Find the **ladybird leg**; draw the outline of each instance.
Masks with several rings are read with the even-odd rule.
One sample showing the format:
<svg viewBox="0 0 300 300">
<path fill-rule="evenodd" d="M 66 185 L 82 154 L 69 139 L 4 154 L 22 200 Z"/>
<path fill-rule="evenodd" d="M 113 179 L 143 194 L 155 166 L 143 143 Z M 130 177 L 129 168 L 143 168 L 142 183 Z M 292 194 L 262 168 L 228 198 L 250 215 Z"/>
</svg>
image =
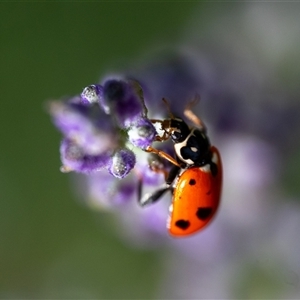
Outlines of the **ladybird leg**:
<svg viewBox="0 0 300 300">
<path fill-rule="evenodd" d="M 143 182 L 143 178 L 140 174 L 138 177 L 139 179 L 137 189 L 137 195 L 138 203 L 142 206 L 144 206 L 155 202 L 159 200 L 162 195 L 167 191 L 170 186 L 168 183 L 164 183 L 157 191 L 153 193 L 149 193 L 143 196 L 142 195 Z M 169 173 L 164 166 L 163 161 L 162 163 L 162 158 L 153 153 L 150 153 L 148 158 L 149 168 L 154 172 L 163 174 L 164 176 L 165 181 L 167 181 L 168 176 L 169 178 Z"/>
<path fill-rule="evenodd" d="M 151 119 L 149 120 L 153 123 L 159 123 L 163 124 L 164 120 L 156 119 Z"/>
<path fill-rule="evenodd" d="M 146 194 L 142 196 L 143 179 L 139 179 L 138 183 L 137 192 L 137 197 L 139 205 L 143 207 L 151 204 L 156 202 L 160 200 L 160 199 L 164 194 L 166 192 L 170 189 L 170 186 L 168 184 L 164 184 L 154 192 L 152 193 L 146 193 Z"/>
<path fill-rule="evenodd" d="M 162 173 L 164 176 L 165 180 L 165 182 L 168 177 L 169 172 L 166 169 L 162 161 L 162 158 L 156 154 L 154 153 L 149 153 L 148 159 L 148 163 L 149 167 L 153 172 L 158 173 Z"/>
<path fill-rule="evenodd" d="M 172 196 L 173 196 L 175 188 L 173 187 L 170 188 L 170 189 Z"/>
<path fill-rule="evenodd" d="M 143 180 L 141 176 L 138 180 L 137 191 L 137 197 L 139 204 L 140 202 L 140 201 L 142 198 L 142 194 Z"/>
<path fill-rule="evenodd" d="M 168 140 L 170 138 L 170 134 L 166 129 L 166 128 L 170 128 L 170 120 L 168 119 L 164 120 L 154 119 L 150 119 L 151 123 L 155 125 L 156 123 L 160 124 L 160 128 L 159 129 L 164 132 L 163 133 L 162 136 L 156 135 L 156 136 L 155 140 L 161 142 Z"/>
<path fill-rule="evenodd" d="M 158 189 L 154 192 L 152 193 L 148 193 L 142 196 L 143 185 L 144 183 L 142 177 L 140 177 L 138 181 L 137 190 L 137 199 L 140 206 L 145 206 L 149 204 L 153 203 L 159 200 L 164 193 L 168 190 L 170 186 L 168 184 L 164 184 Z M 165 177 L 166 179 L 166 174 Z"/>
<path fill-rule="evenodd" d="M 180 168 L 180 166 L 176 160 L 168 154 L 163 151 L 156 149 L 150 146 L 148 146 L 145 151 L 148 152 L 154 153 L 167 160 L 173 164 L 174 165 Z"/>
<path fill-rule="evenodd" d="M 161 199 L 161 198 L 170 188 L 171 187 L 167 184 L 163 184 L 158 190 L 152 193 L 148 193 L 146 194 L 142 197 L 138 199 L 138 203 L 143 207 L 150 204 L 154 203 Z"/>
<path fill-rule="evenodd" d="M 166 178 L 166 183 L 170 185 L 171 185 L 174 180 L 179 173 L 179 171 L 182 169 L 179 167 L 174 165 L 171 169 L 167 177 Z"/>
</svg>

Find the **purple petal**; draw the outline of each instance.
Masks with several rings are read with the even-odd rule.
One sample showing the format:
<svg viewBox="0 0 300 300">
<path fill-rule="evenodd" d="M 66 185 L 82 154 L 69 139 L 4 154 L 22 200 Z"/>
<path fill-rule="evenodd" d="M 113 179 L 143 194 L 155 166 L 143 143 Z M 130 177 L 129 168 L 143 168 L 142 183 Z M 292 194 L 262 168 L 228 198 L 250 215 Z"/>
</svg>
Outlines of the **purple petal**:
<svg viewBox="0 0 300 300">
<path fill-rule="evenodd" d="M 101 99 L 103 98 L 103 88 L 101 85 L 97 84 L 92 84 L 94 85 L 90 85 L 84 88 L 82 93 L 81 94 L 81 102 L 84 104 L 101 103 Z"/>
<path fill-rule="evenodd" d="M 145 118 L 141 118 L 136 121 L 128 131 L 129 141 L 135 146 L 142 149 L 143 150 L 145 149 L 152 144 L 155 139 L 156 135 L 156 131 L 154 126 L 152 125 L 151 121 Z"/>
<path fill-rule="evenodd" d="M 63 165 L 60 170 L 63 172 L 75 171 L 76 172 L 89 174 L 90 173 L 98 171 L 106 166 L 109 160 L 109 153 L 103 153 L 99 155 L 91 155 L 87 154 L 75 143 L 65 138 L 62 142 L 60 147 L 61 159 Z"/>
<path fill-rule="evenodd" d="M 120 126 L 124 128 L 128 127 L 133 122 L 142 115 L 144 107 L 143 106 L 142 100 L 136 91 L 135 87 L 131 84 L 123 80 L 110 79 L 112 80 L 107 80 L 104 84 L 104 101 L 105 105 L 109 108 L 110 113 L 115 116 Z"/>
<path fill-rule="evenodd" d="M 75 142 L 82 150 L 86 154 L 93 155 L 97 155 L 113 149 L 116 145 L 116 141 L 118 137 L 114 128 L 111 118 L 107 115 L 96 105 L 87 106 L 79 103 L 54 101 L 50 103 L 50 112 L 53 118 L 53 120 L 57 128 L 63 133 L 66 138 Z"/>
<path fill-rule="evenodd" d="M 136 194 L 136 183 L 131 176 L 128 176 L 122 180 L 120 180 L 112 176 L 106 170 L 102 170 L 98 172 L 87 176 L 85 180 L 86 182 L 85 186 L 86 188 L 85 194 L 88 195 L 88 203 L 92 208 L 97 209 L 110 209 L 118 207 L 133 201 Z"/>
</svg>

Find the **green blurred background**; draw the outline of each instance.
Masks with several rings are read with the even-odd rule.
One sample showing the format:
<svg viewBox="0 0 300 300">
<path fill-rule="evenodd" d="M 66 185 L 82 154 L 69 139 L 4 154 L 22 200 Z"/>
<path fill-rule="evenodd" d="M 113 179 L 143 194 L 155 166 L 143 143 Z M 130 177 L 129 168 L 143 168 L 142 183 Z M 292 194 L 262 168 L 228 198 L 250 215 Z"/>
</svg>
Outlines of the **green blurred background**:
<svg viewBox="0 0 300 300">
<path fill-rule="evenodd" d="M 60 173 L 59 146 L 61 135 L 54 127 L 45 109 L 47 101 L 80 93 L 84 87 L 95 82 L 104 75 L 133 65 L 154 49 L 163 45 L 181 45 L 184 41 L 189 41 L 205 32 L 216 49 L 226 46 L 229 53 L 240 33 L 241 57 L 227 63 L 237 64 L 244 59 L 244 39 L 249 39 L 249 35 L 244 37 L 245 28 L 233 28 L 233 35 L 224 36 L 218 29 L 220 25 L 210 19 L 212 13 L 217 20 L 230 15 L 228 5 L 204 2 L 121 2 L 36 2 L 0 3 L 0 63 L 1 77 L 0 141 L 0 298 L 44 298 L 153 299 L 157 296 L 162 280 L 168 273 L 165 269 L 163 247 L 154 249 L 138 249 L 125 242 L 116 232 L 112 218 L 109 214 L 93 212 L 79 202 L 83 200 L 72 190 L 71 183 L 72 175 Z M 298 34 L 299 26 L 294 15 L 288 24 L 280 23 L 272 29 L 267 22 L 256 28 L 258 38 L 261 29 L 270 34 L 270 40 L 265 41 L 263 33 L 261 42 L 252 45 L 262 62 L 271 67 L 266 74 L 274 72 L 286 89 L 295 95 L 295 101 L 299 101 L 298 75 L 299 71 L 299 46 L 294 36 Z M 299 152 L 295 148 L 293 157 L 284 157 L 283 162 L 285 192 L 289 192 L 291 196 L 299 195 Z M 253 280 L 245 281 L 245 288 L 239 295 L 263 295 L 254 289 L 268 285 L 254 273 Z M 263 22 L 268 3 L 261 7 L 256 7 L 247 21 L 252 24 L 252 17 L 261 12 Z M 201 44 L 200 38 L 200 46 L 196 46 L 210 54 L 210 45 Z M 286 29 L 288 34 L 281 34 L 281 39 L 276 38 L 281 28 Z M 281 5 L 275 16 L 279 18 L 285 5 Z M 270 291 L 273 296 L 275 286 L 272 280 Z M 300 5 L 294 8 L 290 6 L 291 11 L 300 10 Z M 289 31 L 289 24 L 295 30 Z M 283 51 L 286 44 L 288 51 Z M 280 58 L 276 63 L 276 55 Z"/>
<path fill-rule="evenodd" d="M 83 87 L 96 81 L 106 72 L 125 66 L 161 43 L 176 41 L 180 32 L 180 28 L 188 19 L 191 12 L 198 4 L 194 2 L 180 3 L 137 3 L 131 2 L 44 3 L 0 3 L 1 106 L 0 111 L 1 124 L 0 129 L 1 142 L 0 175 L 0 298 L 153 298 L 160 272 L 159 258 L 155 252 L 138 250 L 128 247 L 116 236 L 107 224 L 111 218 L 104 215 L 100 218 L 78 203 L 70 188 L 70 176 L 59 172 L 60 163 L 58 149 L 60 135 L 53 126 L 43 104 L 48 100 L 79 93 Z"/>
</svg>

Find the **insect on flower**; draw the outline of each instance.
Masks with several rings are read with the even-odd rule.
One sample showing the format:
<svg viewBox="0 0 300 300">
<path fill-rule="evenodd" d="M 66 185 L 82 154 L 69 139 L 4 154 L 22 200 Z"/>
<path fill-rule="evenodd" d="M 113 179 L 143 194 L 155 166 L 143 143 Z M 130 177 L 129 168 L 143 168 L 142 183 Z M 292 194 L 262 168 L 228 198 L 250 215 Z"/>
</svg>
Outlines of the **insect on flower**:
<svg viewBox="0 0 300 300">
<path fill-rule="evenodd" d="M 115 196 L 120 185 L 113 183 L 113 179 L 123 180 L 135 168 L 136 173 L 143 179 L 145 185 L 150 177 L 157 176 L 156 172 L 164 173 L 165 183 L 155 192 L 141 197 L 142 191 L 142 183 L 138 185 L 139 204 L 144 206 L 157 201 L 168 191 L 172 191 L 173 197 L 167 226 L 171 235 L 176 236 L 185 236 L 197 232 L 209 223 L 217 211 L 220 199 L 222 180 L 222 170 L 220 154 L 216 148 L 210 145 L 205 126 L 201 120 L 192 112 L 191 107 L 194 102 L 185 108 L 184 113 L 194 126 L 189 127 L 183 119 L 175 117 L 170 111 L 167 101 L 164 100 L 170 114 L 170 118 L 163 120 L 149 119 L 141 85 L 134 79 L 111 78 L 104 81 L 103 85 L 95 84 L 86 87 L 80 95 L 69 99 L 65 102 L 53 101 L 49 104 L 49 111 L 57 128 L 62 132 L 64 137 L 60 149 L 62 165 L 61 171 L 66 172 L 72 171 L 88 175 L 103 172 L 107 172 L 112 175 L 112 186 L 118 186 L 110 189 Z M 143 173 L 142 163 L 136 159 L 134 149 L 139 149 L 152 154 L 152 163 L 149 172 Z M 175 159 L 164 151 L 151 147 L 154 141 L 164 142 L 171 139 L 174 145 Z M 165 164 L 167 160 L 174 166 L 170 169 Z"/>
<path fill-rule="evenodd" d="M 142 207 L 158 201 L 165 192 L 171 191 L 173 195 L 172 202 L 170 206 L 170 214 L 167 223 L 167 227 L 171 235 L 177 237 L 183 237 L 197 232 L 205 227 L 212 219 L 216 213 L 219 205 L 222 186 L 222 164 L 220 154 L 217 148 L 211 145 L 206 132 L 206 128 L 203 122 L 192 112 L 191 108 L 195 101 L 186 107 L 184 114 L 194 125 L 189 127 L 183 119 L 175 117 L 170 111 L 170 118 L 165 120 L 151 120 L 153 124 L 158 123 L 163 131 L 162 136 L 157 136 L 155 140 L 163 142 L 171 138 L 174 144 L 175 158 L 162 151 L 149 146 L 146 151 L 157 155 L 171 162 L 173 166 L 166 176 L 166 183 L 156 191 L 145 195 L 139 198 L 139 202 Z M 169 108 L 167 101 L 163 100 Z"/>
</svg>

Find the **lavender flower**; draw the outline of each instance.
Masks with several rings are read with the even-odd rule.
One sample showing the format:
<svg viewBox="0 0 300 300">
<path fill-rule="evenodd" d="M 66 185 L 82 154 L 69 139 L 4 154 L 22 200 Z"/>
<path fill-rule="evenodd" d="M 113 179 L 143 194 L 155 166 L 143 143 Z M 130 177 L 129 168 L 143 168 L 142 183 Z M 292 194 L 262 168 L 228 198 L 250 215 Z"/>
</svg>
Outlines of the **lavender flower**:
<svg viewBox="0 0 300 300">
<path fill-rule="evenodd" d="M 143 115 L 144 109 L 143 100 L 137 92 L 136 87 L 137 83 L 134 81 L 126 81 L 121 80 L 111 79 L 105 82 L 103 87 L 104 101 L 106 109 L 109 113 L 113 113 L 120 127 L 125 128 L 129 127 L 134 121 Z"/>
<path fill-rule="evenodd" d="M 68 102 L 61 102 L 55 101 L 50 104 L 50 111 L 53 117 L 55 124 L 65 137 L 71 140 L 75 143 L 87 154 L 96 154 L 108 152 L 118 143 L 118 138 L 114 133 L 114 125 L 110 118 L 100 109 L 98 105 L 91 105 L 87 106 L 79 102 L 77 98 L 73 98 Z"/>
<path fill-rule="evenodd" d="M 120 180 L 112 176 L 108 171 L 104 169 L 97 172 L 93 173 L 88 176 L 81 177 L 76 177 L 76 181 L 80 181 L 75 185 L 80 187 L 80 190 L 78 190 L 78 194 L 83 195 L 85 200 L 86 204 L 94 210 L 109 210 L 116 211 L 118 207 L 122 207 L 122 211 L 126 205 L 128 205 L 136 194 L 136 185 L 133 183 L 131 174 Z"/>
<path fill-rule="evenodd" d="M 113 176 L 121 179 L 125 177 L 130 171 L 134 166 L 136 161 L 135 160 L 135 156 L 133 152 L 128 149 L 121 149 L 120 151 L 116 151 L 109 161 L 108 169 L 109 173 L 113 175 Z"/>
<path fill-rule="evenodd" d="M 62 172 L 72 171 L 83 173 L 93 173 L 105 168 L 112 175 L 117 178 L 124 178 L 134 168 L 136 161 L 134 152 L 128 149 L 126 143 L 131 142 L 133 146 L 137 147 L 143 150 L 150 146 L 154 140 L 156 135 L 155 129 L 147 118 L 147 110 L 144 103 L 142 89 L 135 80 L 107 79 L 103 85 L 95 84 L 89 86 L 84 89 L 80 96 L 73 97 L 64 102 L 58 101 L 51 102 L 48 109 L 53 117 L 54 124 L 65 136 L 60 148 L 62 165 Z"/>
<path fill-rule="evenodd" d="M 75 171 L 81 173 L 89 173 L 98 171 L 105 167 L 109 160 L 109 155 L 106 153 L 100 153 L 97 155 L 91 155 L 84 151 L 78 144 L 74 142 L 69 139 L 64 139 L 61 144 L 60 148 L 61 158 L 63 165 L 60 170 L 63 172 Z"/>
<path fill-rule="evenodd" d="M 83 92 L 81 94 L 81 101 L 82 103 L 87 105 L 93 103 L 98 103 L 101 105 L 103 102 L 103 88 L 101 85 L 97 84 L 93 84 L 84 88 Z"/>
<path fill-rule="evenodd" d="M 129 141 L 135 146 L 144 150 L 151 145 L 154 141 L 157 134 L 155 127 L 154 127 L 149 119 L 145 118 L 140 118 L 135 122 L 133 123 L 128 132 Z"/>
</svg>

